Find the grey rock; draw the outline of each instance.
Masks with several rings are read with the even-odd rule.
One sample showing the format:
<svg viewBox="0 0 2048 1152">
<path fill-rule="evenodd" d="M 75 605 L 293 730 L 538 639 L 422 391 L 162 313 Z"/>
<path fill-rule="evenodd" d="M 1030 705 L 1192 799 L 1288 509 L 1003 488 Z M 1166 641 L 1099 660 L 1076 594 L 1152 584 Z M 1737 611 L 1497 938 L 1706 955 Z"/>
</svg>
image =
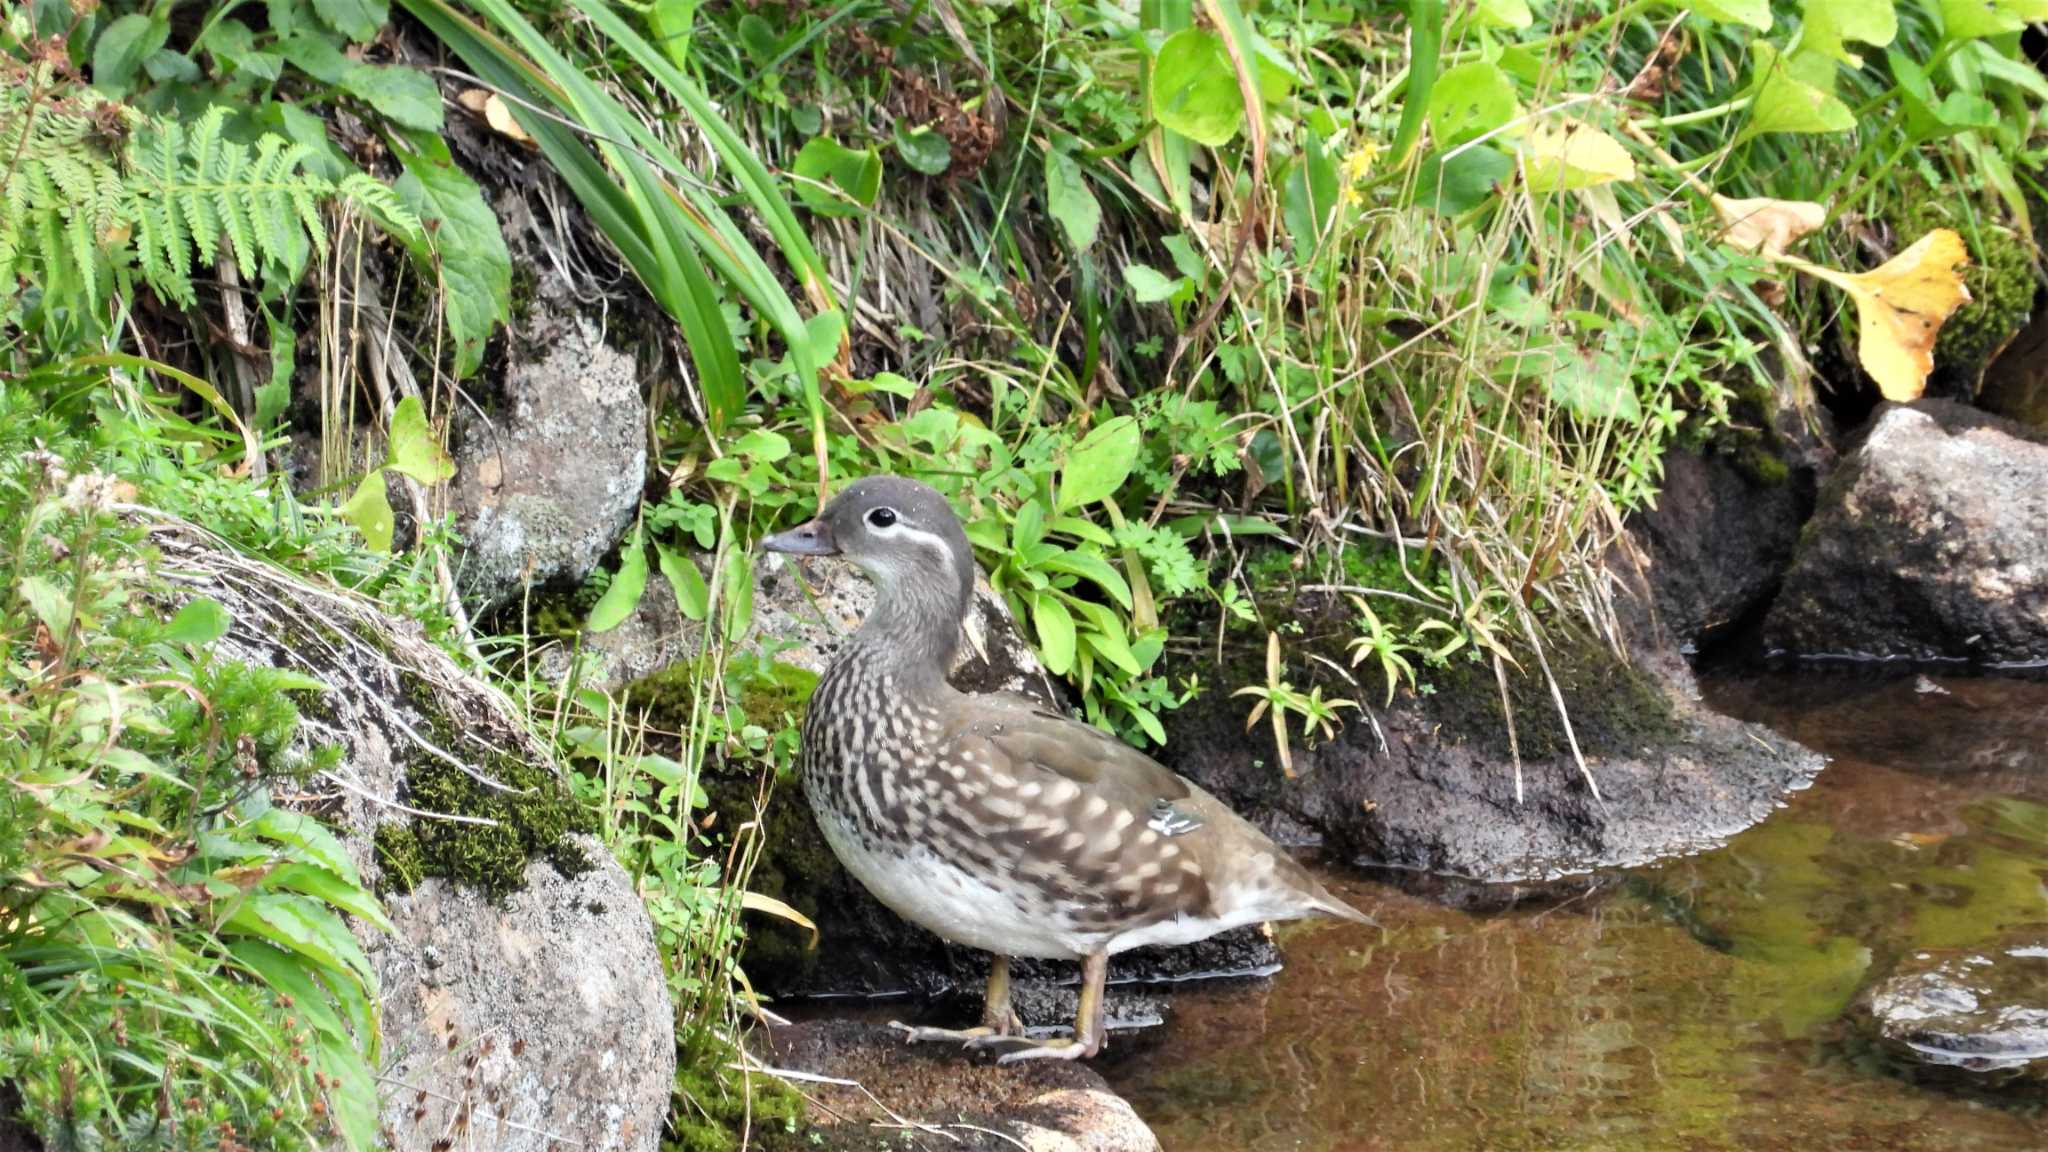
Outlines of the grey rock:
<svg viewBox="0 0 2048 1152">
<path fill-rule="evenodd" d="M 1817 513 L 1803 534 L 1794 562 L 1764 624 L 1765 645 L 1799 657 L 1921 661 L 1968 661 L 1991 666 L 2048 662 L 2048 482 L 2048 443 L 2018 426 L 1941 400 L 1881 408 L 1865 438 L 1822 490 Z"/>
<path fill-rule="evenodd" d="M 2048 936 L 2014 937 L 1984 948 L 1918 952 L 1905 957 L 1889 977 L 1868 990 L 1858 1001 L 1859 1015 L 1887 1049 L 1912 1064 L 1971 1074 L 1979 1081 L 2029 1080 L 2048 1083 Z"/>
<path fill-rule="evenodd" d="M 675 1055 L 670 1002 L 652 928 L 627 875 L 599 845 L 581 845 L 592 868 L 568 879 L 540 860 L 528 863 L 526 888 L 496 905 L 474 892 L 429 879 L 409 894 L 386 896 L 395 934 L 352 925 L 378 977 L 382 1003 L 383 1122 L 395 1150 L 425 1152 L 466 1112 L 469 1141 L 509 1152 L 543 1152 L 559 1144 L 624 1152 L 651 1152 L 658 1147 L 673 1085 Z M 291 803 L 307 805 L 336 828 L 354 865 L 373 884 L 379 876 L 372 839 L 381 823 L 410 819 L 401 809 L 407 766 L 444 752 L 477 767 L 492 753 L 546 761 L 549 755 L 495 688 L 470 676 L 413 626 L 344 591 L 310 585 L 175 523 L 152 527 L 165 576 L 192 596 L 209 596 L 228 609 L 232 622 L 220 655 L 254 665 L 288 668 L 326 683 L 331 690 L 303 702 L 302 738 L 310 745 L 338 747 L 341 760 L 315 778 L 290 781 Z M 433 723 L 421 710 L 436 710 L 451 736 L 428 751 Z"/>
<path fill-rule="evenodd" d="M 1664 456 L 1664 480 L 1655 506 L 1632 515 L 1629 522 L 1637 558 L 1652 589 L 1663 626 L 1682 644 L 1696 645 L 1727 633 L 1768 601 L 1792 558 L 1801 525 L 1810 508 L 1810 475 L 1800 469 L 1774 483 L 1764 481 L 1726 456 L 1674 450 Z"/>
<path fill-rule="evenodd" d="M 452 483 L 457 530 L 464 544 L 460 578 L 466 596 L 485 612 L 511 601 L 526 585 L 581 582 L 630 528 L 642 495 L 646 466 L 646 409 L 634 357 L 607 344 L 596 322 L 581 314 L 561 283 L 544 271 L 534 305 L 512 333 L 500 404 L 489 417 L 466 411 L 457 421 L 456 476 Z"/>
<path fill-rule="evenodd" d="M 947 1044 L 905 1045 L 897 1034 L 878 1025 L 833 1020 L 780 1027 L 751 1039 L 749 1047 L 759 1061 L 777 1068 L 856 1082 L 860 1087 L 804 1083 L 812 1122 L 820 1127 L 823 1148 L 879 1148 L 877 1125 L 926 1124 L 944 1133 L 943 1146 L 965 1152 L 1014 1152 L 1020 1145 L 1031 1152 L 1158 1152 L 1158 1140 L 1126 1101 L 1114 1094 L 1098 1073 L 1081 1063 L 1033 1061 L 1003 1067 Z"/>
</svg>

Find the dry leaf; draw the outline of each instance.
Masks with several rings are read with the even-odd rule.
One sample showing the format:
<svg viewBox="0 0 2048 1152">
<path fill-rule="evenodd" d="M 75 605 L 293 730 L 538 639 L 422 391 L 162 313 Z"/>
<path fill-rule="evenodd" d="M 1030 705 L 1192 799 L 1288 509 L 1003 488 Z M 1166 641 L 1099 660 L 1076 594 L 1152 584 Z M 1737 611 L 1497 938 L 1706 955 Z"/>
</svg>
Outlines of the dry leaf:
<svg viewBox="0 0 2048 1152">
<path fill-rule="evenodd" d="M 1907 402 L 1920 397 L 1933 366 L 1933 349 L 1941 326 L 1957 308 L 1971 299 L 1959 270 L 1969 261 L 1961 236 L 1949 229 L 1936 229 L 1878 268 L 1856 276 L 1787 256 L 1782 261 L 1841 288 L 1855 300 L 1861 333 L 1857 355 L 1888 401 Z"/>
<path fill-rule="evenodd" d="M 1619 142 L 1597 128 L 1580 121 L 1567 119 L 1540 125 L 1530 132 L 1523 145 L 1523 166 L 1529 189 L 1540 193 L 1591 187 L 1615 181 L 1633 181 L 1637 175 L 1633 158 Z"/>
<path fill-rule="evenodd" d="M 1773 257 L 1783 256 L 1791 245 L 1824 224 L 1827 213 L 1824 205 L 1812 202 L 1779 200 L 1767 198 L 1733 199 L 1716 194 L 1711 199 L 1725 226 L 1721 239 L 1736 248 Z"/>
<path fill-rule="evenodd" d="M 458 103 L 470 111 L 481 116 L 493 130 L 519 143 L 532 143 L 531 137 L 515 119 L 508 104 L 495 92 L 480 87 L 462 92 L 457 98 Z"/>
</svg>

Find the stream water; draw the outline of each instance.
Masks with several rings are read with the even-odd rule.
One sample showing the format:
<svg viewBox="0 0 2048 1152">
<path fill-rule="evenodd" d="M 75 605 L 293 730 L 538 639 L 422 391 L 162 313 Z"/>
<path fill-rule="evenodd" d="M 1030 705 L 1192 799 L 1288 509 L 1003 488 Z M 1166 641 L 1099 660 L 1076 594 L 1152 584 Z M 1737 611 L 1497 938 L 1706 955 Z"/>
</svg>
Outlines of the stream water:
<svg viewBox="0 0 2048 1152">
<path fill-rule="evenodd" d="M 1343 895 L 1379 918 L 1383 933 L 1315 923 L 1285 932 L 1286 969 L 1269 983 L 1193 986 L 1176 992 L 1166 1026 L 1118 1037 L 1100 1068 L 1153 1126 L 1168 1152 L 1352 1152 L 1443 1149 L 1704 1150 L 2048 1149 L 2048 1102 L 1924 1082 L 1892 1064 L 1845 1021 L 1856 994 L 1906 949 L 1977 945 L 2018 928 L 2048 929 L 2048 684 L 1955 678 L 1934 684 L 1810 675 L 1709 685 L 1710 699 L 1725 712 L 1764 722 L 1832 758 L 1816 783 L 1768 820 L 1712 853 L 1593 878 L 1576 892 L 1488 912 L 1462 911 L 1367 879 L 1333 878 Z"/>
</svg>

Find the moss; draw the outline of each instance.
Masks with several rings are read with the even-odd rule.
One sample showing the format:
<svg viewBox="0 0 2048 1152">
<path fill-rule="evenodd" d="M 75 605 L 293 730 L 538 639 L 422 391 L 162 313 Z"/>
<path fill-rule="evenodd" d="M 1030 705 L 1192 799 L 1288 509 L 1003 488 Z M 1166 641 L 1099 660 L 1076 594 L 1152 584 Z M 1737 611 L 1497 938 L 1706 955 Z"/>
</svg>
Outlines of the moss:
<svg viewBox="0 0 2048 1152">
<path fill-rule="evenodd" d="M 494 751 L 473 766 L 476 776 L 436 754 L 421 751 L 406 766 L 406 800 L 411 806 L 432 812 L 491 820 L 492 824 L 424 819 L 414 820 L 403 833 L 379 830 L 377 842 L 380 864 L 388 855 L 397 868 L 385 868 L 385 886 L 411 885 L 428 876 L 442 876 L 501 898 L 523 886 L 527 860 L 540 855 L 565 876 L 576 876 L 593 866 L 584 850 L 568 837 L 596 831 L 596 814 L 573 799 L 566 782 L 548 766 Z M 428 722 L 428 738 L 445 751 L 463 747 L 425 686 L 416 684 L 412 700 Z M 504 787 L 496 789 L 477 777 L 482 776 Z"/>
<path fill-rule="evenodd" d="M 1621 660 L 1599 642 L 1588 638 L 1559 637 L 1545 653 L 1565 704 L 1580 751 L 1589 756 L 1627 753 L 1674 738 L 1681 730 L 1670 700 L 1649 675 Z M 1506 759 L 1513 751 L 1499 687 L 1490 670 L 1460 661 L 1449 670 L 1430 676 L 1437 689 L 1427 708 L 1449 732 L 1461 734 L 1491 754 Z M 1515 741 L 1524 760 L 1568 759 L 1572 751 L 1546 679 L 1532 660 L 1523 659 L 1527 672 L 1509 675 L 1508 694 L 1513 714 Z"/>
<path fill-rule="evenodd" d="M 1935 354 L 1938 375 L 1949 383 L 1949 390 L 1973 396 L 1986 366 L 2027 321 L 2036 297 L 2034 251 L 2029 239 L 2003 223 L 1981 217 L 1971 203 L 1933 194 L 1917 181 L 1902 188 L 1883 214 L 1902 247 L 1940 226 L 1954 229 L 1964 238 L 1970 261 L 1964 270 L 1964 281 L 1972 298 L 1951 316 L 1939 333 Z"/>
<path fill-rule="evenodd" d="M 697 695 L 698 678 L 693 661 L 686 660 L 662 668 L 628 684 L 623 694 L 627 711 L 631 715 L 647 714 L 651 726 L 670 732 L 685 731 L 690 723 Z"/>
<path fill-rule="evenodd" d="M 803 1098 L 785 1083 L 768 1076 L 746 1076 L 732 1067 L 736 1054 L 730 1045 L 704 1028 L 691 1028 L 679 1035 L 675 1092 L 663 1152 L 741 1152 L 741 1132 L 748 1133 L 747 1148 L 772 1152 L 808 1147 Z"/>
<path fill-rule="evenodd" d="M 373 847 L 385 890 L 406 893 L 411 892 L 426 875 L 426 866 L 416 834 L 410 824 L 394 822 L 380 825 L 374 834 Z"/>
</svg>

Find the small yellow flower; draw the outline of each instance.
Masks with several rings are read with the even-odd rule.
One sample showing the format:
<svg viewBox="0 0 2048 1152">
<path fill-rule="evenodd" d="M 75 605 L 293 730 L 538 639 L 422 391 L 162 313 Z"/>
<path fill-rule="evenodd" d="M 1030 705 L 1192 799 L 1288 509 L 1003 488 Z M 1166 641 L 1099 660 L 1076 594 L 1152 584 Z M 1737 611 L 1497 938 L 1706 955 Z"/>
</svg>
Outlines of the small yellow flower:
<svg viewBox="0 0 2048 1152">
<path fill-rule="evenodd" d="M 1345 155 L 1340 164 L 1342 199 L 1347 206 L 1360 200 L 1360 187 L 1380 154 L 1381 148 L 1377 141 L 1366 139 Z"/>
</svg>

